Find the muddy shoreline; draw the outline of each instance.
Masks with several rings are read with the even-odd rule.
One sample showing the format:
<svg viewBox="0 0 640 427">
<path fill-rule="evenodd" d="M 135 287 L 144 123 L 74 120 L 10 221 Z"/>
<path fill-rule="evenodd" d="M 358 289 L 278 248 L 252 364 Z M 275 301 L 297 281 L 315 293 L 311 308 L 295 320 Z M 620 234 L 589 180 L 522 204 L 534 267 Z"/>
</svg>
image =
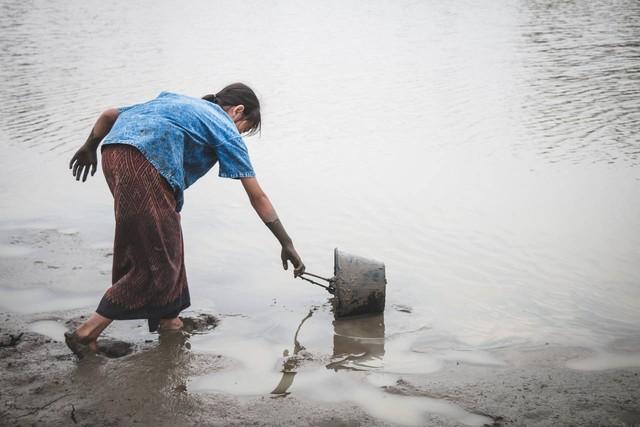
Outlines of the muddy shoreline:
<svg viewBox="0 0 640 427">
<path fill-rule="evenodd" d="M 243 396 L 221 392 L 204 392 L 191 389 L 190 379 L 230 371 L 235 361 L 214 351 L 202 353 L 191 349 L 193 334 L 215 333 L 218 320 L 223 324 L 231 319 L 215 313 L 216 319 L 187 334 L 147 334 L 145 321 L 114 322 L 106 331 L 106 339 L 129 342 L 132 351 L 122 357 L 97 356 L 78 361 L 61 340 L 52 338 L 49 328 L 56 334 L 69 329 L 91 312 L 91 307 L 71 310 L 50 310 L 45 304 L 39 313 L 18 312 L 22 307 L 16 305 L 14 310 L 0 309 L 0 425 L 14 426 L 125 425 L 284 425 L 351 426 L 404 425 L 398 421 L 378 417 L 358 403 L 358 398 L 335 401 L 314 400 L 299 390 L 300 380 L 321 372 L 333 371 L 336 356 L 311 354 L 302 358 L 293 387 L 286 393 L 275 395 L 268 392 Z M 396 398 L 421 399 L 452 405 L 473 416 L 485 416 L 489 425 L 538 426 L 567 425 L 640 426 L 640 367 L 586 371 L 566 368 L 569 361 L 587 359 L 593 352 L 585 348 L 543 345 L 495 349 L 490 354 L 505 363 L 497 366 L 452 358 L 435 372 L 418 374 L 399 374 L 393 383 L 373 387 L 394 403 Z M 80 289 L 88 283 L 98 283 L 88 288 L 87 299 L 91 300 L 108 273 L 109 251 L 105 248 L 86 248 L 77 233 L 46 230 L 4 230 L 4 240 L 17 247 L 0 258 L 2 269 L 1 286 L 20 303 L 28 303 L 28 298 L 19 297 L 18 292 L 48 292 L 52 286 L 65 286 L 59 291 L 64 298 L 65 289 Z M 425 410 L 418 425 L 449 426 L 465 425 L 461 420 Z M 640 343 L 621 342 L 618 351 L 637 354 Z M 352 375 L 358 372 L 340 370 L 334 375 Z M 191 311 L 184 314 L 196 318 L 203 313 Z"/>
<path fill-rule="evenodd" d="M 0 350 L 0 418 L 3 425 L 133 425 L 312 425 L 327 426 L 394 425 L 376 419 L 349 402 L 338 404 L 312 401 L 292 393 L 284 396 L 267 394 L 250 397 L 238 397 L 221 393 L 191 393 L 187 386 L 189 377 L 207 374 L 225 369 L 230 361 L 213 354 L 198 354 L 189 350 L 188 339 L 160 336 L 151 342 L 137 342 L 135 352 L 120 358 L 98 356 L 78 361 L 63 343 L 27 330 L 31 316 L 3 314 L 2 343 Z M 599 425 L 622 426 L 640 425 L 640 369 L 617 369 L 587 372 L 557 367 L 558 362 L 583 354 L 585 350 L 574 348 L 538 348 L 521 354 L 522 366 L 482 367 L 461 363 L 450 363 L 440 371 L 427 375 L 405 375 L 392 386 L 382 386 L 388 394 L 404 396 L 423 396 L 451 402 L 473 413 L 486 415 L 494 419 L 494 425 Z M 426 414 L 423 425 L 455 426 L 460 424 L 444 417 Z M 10 335 L 18 340 L 11 346 Z"/>
</svg>

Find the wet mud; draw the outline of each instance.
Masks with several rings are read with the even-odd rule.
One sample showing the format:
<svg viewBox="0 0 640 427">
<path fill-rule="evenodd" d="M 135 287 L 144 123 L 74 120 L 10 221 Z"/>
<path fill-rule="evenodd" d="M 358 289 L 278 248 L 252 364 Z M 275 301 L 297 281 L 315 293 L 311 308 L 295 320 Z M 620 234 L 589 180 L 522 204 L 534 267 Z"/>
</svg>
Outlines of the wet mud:
<svg viewBox="0 0 640 427">
<path fill-rule="evenodd" d="M 300 335 L 306 321 L 314 315 L 313 310 L 292 337 L 293 353 L 283 355 L 281 379 L 269 393 L 242 398 L 226 393 L 201 393 L 190 390 L 189 378 L 226 371 L 234 362 L 218 354 L 201 354 L 190 350 L 191 333 L 160 334 L 151 342 L 128 342 L 105 338 L 104 356 L 77 361 L 62 341 L 28 330 L 32 319 L 25 315 L 5 314 L 0 333 L 0 388 L 3 392 L 0 413 L 5 425 L 118 425 L 135 423 L 165 425 L 173 423 L 215 425 L 272 425 L 281 423 L 328 425 L 406 425 L 375 417 L 352 402 L 305 398 L 294 387 L 318 366 L 324 366 L 327 371 L 364 372 L 385 354 L 384 335 L 384 320 L 381 316 L 357 319 L 353 322 L 340 319 L 334 322 L 334 348 L 328 359 L 309 351 Z M 639 421 L 637 406 L 640 396 L 640 369 L 619 369 L 591 372 L 564 369 L 565 362 L 588 355 L 588 350 L 576 348 L 546 348 L 528 349 L 516 356 L 505 349 L 500 356 L 511 361 L 508 366 L 484 366 L 451 361 L 440 370 L 427 375 L 405 375 L 391 383 L 378 386 L 379 393 L 404 401 L 450 402 L 472 415 L 492 420 L 486 425 L 633 425 Z M 427 412 L 422 420 L 427 425 L 465 425 L 459 421 Z M 203 321 L 198 333 L 205 336 L 214 318 L 201 315 L 192 316 Z M 78 315 L 68 323 L 81 321 Z"/>
<path fill-rule="evenodd" d="M 327 425 L 380 425 L 375 419 L 349 405 L 312 404 L 287 398 L 274 400 L 259 396 L 249 399 L 239 399 L 231 395 L 202 395 L 190 393 L 187 385 L 189 377 L 225 369 L 229 361 L 218 355 L 196 354 L 189 350 L 189 334 L 159 334 L 156 342 L 137 345 L 135 352 L 121 358 L 93 357 L 78 361 L 63 343 L 33 332 L 24 332 L 12 346 L 0 347 L 0 387 L 2 391 L 0 406 L 1 425 L 23 426 L 38 425 L 58 426 L 81 425 L 199 425 L 220 426 L 302 424 Z M 27 328 L 30 319 L 9 316 L 0 332 L 4 343 L 10 343 L 9 335 L 17 336 L 20 329 Z"/>
<path fill-rule="evenodd" d="M 210 331 L 218 325 L 219 319 L 214 316 L 210 314 L 205 313 L 202 313 L 189 316 L 180 316 L 181 321 L 182 319 L 183 325 L 182 330 L 187 333 L 194 334 L 206 333 L 206 332 Z"/>
<path fill-rule="evenodd" d="M 133 352 L 134 348 L 133 344 L 124 341 L 109 339 L 103 339 L 98 341 L 97 346 L 98 350 L 98 354 L 103 355 L 110 358 L 116 358 L 123 357 Z"/>
</svg>

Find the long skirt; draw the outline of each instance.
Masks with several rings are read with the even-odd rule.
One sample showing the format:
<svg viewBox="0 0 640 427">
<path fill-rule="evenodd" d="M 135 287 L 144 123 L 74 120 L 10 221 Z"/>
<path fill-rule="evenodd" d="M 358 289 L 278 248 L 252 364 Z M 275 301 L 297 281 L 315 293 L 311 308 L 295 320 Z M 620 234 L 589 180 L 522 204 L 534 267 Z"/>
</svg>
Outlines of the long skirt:
<svg viewBox="0 0 640 427">
<path fill-rule="evenodd" d="M 102 166 L 105 177 L 114 199 L 115 231 L 113 254 L 112 283 L 104 295 L 96 311 L 100 315 L 112 319 L 148 319 L 149 332 L 157 331 L 160 319 L 174 318 L 191 304 L 185 271 L 183 239 L 179 214 L 176 210 L 176 201 L 169 184 L 135 147 L 123 144 L 102 146 Z"/>
</svg>

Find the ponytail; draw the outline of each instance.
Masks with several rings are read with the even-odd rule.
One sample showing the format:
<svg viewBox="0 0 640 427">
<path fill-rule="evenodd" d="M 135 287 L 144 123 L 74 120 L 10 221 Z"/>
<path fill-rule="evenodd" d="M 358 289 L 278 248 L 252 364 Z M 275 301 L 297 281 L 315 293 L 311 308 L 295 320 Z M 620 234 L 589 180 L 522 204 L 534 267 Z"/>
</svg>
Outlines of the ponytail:
<svg viewBox="0 0 640 427">
<path fill-rule="evenodd" d="M 252 135 L 260 131 L 261 125 L 260 103 L 254 91 L 249 87 L 242 83 L 234 83 L 224 88 L 216 94 L 205 95 L 202 99 L 216 104 L 223 108 L 233 106 L 244 105 L 244 109 L 243 113 L 246 120 L 248 120 L 251 126 L 247 135 Z"/>
</svg>

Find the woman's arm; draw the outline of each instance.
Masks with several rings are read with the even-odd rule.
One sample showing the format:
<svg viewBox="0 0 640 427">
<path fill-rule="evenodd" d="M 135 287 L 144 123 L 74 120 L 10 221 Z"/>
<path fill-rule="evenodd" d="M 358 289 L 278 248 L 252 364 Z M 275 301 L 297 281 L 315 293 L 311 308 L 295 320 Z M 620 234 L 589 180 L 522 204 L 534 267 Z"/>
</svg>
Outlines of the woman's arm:
<svg viewBox="0 0 640 427">
<path fill-rule="evenodd" d="M 102 139 L 109 133 L 119 114 L 118 109 L 112 108 L 103 112 L 97 120 L 87 140 L 81 148 L 75 153 L 70 162 L 69 167 L 72 171 L 73 176 L 75 176 L 78 181 L 82 175 L 82 181 L 85 182 L 90 168 L 92 177 L 95 173 L 97 168 L 97 156 L 96 151 Z"/>
<path fill-rule="evenodd" d="M 252 205 L 256 212 L 280 243 L 282 247 L 281 256 L 284 270 L 288 270 L 288 260 L 294 265 L 294 278 L 304 273 L 305 267 L 300 257 L 294 247 L 291 239 L 284 228 L 277 215 L 269 199 L 260 186 L 255 176 L 249 178 L 241 178 L 242 183 Z"/>
</svg>

